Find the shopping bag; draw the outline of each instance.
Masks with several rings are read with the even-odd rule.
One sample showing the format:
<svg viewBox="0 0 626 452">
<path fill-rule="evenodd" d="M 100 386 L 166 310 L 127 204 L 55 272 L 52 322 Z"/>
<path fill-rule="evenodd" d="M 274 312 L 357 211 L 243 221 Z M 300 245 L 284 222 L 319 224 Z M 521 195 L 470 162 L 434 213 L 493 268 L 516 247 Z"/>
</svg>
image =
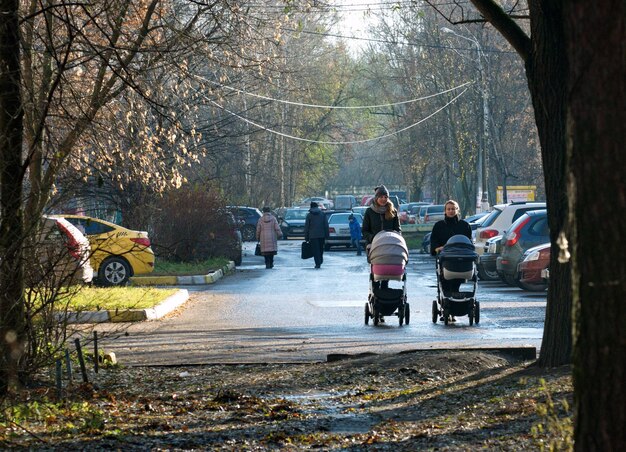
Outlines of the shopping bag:
<svg viewBox="0 0 626 452">
<path fill-rule="evenodd" d="M 261 248 L 260 243 L 259 241 L 256 245 L 254 254 L 256 255 L 254 256 L 261 256 Z"/>
<path fill-rule="evenodd" d="M 313 257 L 313 251 L 312 246 L 310 242 L 304 241 L 301 246 L 301 258 L 304 259 L 308 259 Z"/>
</svg>

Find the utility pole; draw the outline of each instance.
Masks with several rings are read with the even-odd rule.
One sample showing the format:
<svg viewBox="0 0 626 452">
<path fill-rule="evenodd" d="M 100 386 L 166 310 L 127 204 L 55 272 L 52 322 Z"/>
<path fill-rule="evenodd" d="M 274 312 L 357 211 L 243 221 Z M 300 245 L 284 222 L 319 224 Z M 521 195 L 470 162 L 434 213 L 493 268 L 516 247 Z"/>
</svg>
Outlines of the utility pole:
<svg viewBox="0 0 626 452">
<path fill-rule="evenodd" d="M 489 96 L 486 69 L 483 66 L 482 58 L 485 56 L 478 40 L 473 36 L 469 38 L 458 33 L 451 29 L 443 26 L 441 30 L 445 33 L 453 34 L 458 37 L 472 43 L 476 47 L 479 76 L 481 80 L 481 94 L 483 106 L 483 129 L 481 146 L 478 151 L 477 159 L 476 174 L 477 187 L 476 194 L 476 213 L 489 210 L 488 188 L 487 181 L 487 151 L 489 144 L 490 111 L 489 108 Z"/>
</svg>

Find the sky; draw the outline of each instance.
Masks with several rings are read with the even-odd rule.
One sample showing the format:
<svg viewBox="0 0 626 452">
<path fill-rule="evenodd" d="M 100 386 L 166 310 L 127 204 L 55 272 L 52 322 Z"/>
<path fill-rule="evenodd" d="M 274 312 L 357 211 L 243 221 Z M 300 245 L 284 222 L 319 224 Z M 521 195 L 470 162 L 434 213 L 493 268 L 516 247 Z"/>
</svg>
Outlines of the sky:
<svg viewBox="0 0 626 452">
<path fill-rule="evenodd" d="M 342 16 L 342 20 L 338 26 L 336 32 L 341 35 L 346 36 L 352 36 L 364 38 L 368 38 L 367 30 L 367 26 L 375 21 L 377 13 L 376 8 L 379 4 L 379 0 L 335 0 L 329 2 L 336 5 Z M 357 51 L 366 45 L 367 41 L 351 40 L 345 40 L 350 49 Z"/>
</svg>

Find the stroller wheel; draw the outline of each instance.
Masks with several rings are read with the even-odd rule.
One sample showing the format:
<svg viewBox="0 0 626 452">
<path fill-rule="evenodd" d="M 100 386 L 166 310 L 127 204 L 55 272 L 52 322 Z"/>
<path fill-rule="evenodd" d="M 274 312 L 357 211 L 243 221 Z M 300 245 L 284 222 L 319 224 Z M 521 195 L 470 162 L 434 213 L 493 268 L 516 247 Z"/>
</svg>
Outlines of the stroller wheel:
<svg viewBox="0 0 626 452">
<path fill-rule="evenodd" d="M 404 322 L 404 307 L 401 305 L 398 309 L 397 316 L 398 314 L 399 326 L 402 326 Z"/>
<path fill-rule="evenodd" d="M 449 324 L 450 316 L 448 309 L 444 309 L 443 311 L 444 323 L 446 325 L 448 325 Z"/>
<path fill-rule="evenodd" d="M 480 320 L 480 306 L 479 302 L 475 302 L 474 311 L 474 320 L 477 326 Z"/>
<path fill-rule="evenodd" d="M 410 317 L 410 307 L 408 303 L 405 303 L 404 308 L 404 319 L 405 325 L 409 325 Z"/>
<path fill-rule="evenodd" d="M 368 325 L 369 323 L 370 314 L 369 307 L 369 303 L 365 303 L 365 325 Z"/>
<path fill-rule="evenodd" d="M 437 300 L 433 300 L 432 305 L 432 322 L 436 324 L 438 319 L 439 313 L 438 305 L 437 304 Z"/>
</svg>

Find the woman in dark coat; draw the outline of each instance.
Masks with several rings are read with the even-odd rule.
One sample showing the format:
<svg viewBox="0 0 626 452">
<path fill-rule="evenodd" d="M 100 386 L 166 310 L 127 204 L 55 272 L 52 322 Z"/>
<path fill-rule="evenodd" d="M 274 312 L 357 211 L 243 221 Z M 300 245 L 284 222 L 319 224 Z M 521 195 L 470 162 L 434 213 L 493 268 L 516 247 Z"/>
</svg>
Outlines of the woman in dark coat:
<svg viewBox="0 0 626 452">
<path fill-rule="evenodd" d="M 431 238 L 431 254 L 434 256 L 441 251 L 442 248 L 453 235 L 463 235 L 472 240 L 472 233 L 470 225 L 465 221 L 460 219 L 460 211 L 459 204 L 453 200 L 448 200 L 445 204 L 445 215 L 444 219 L 437 222 L 432 229 Z"/>
<path fill-rule="evenodd" d="M 434 256 L 439 253 L 450 238 L 455 235 L 463 235 L 472 240 L 472 235 L 471 226 L 464 220 L 460 219 L 460 211 L 459 204 L 453 200 L 448 200 L 445 204 L 445 215 L 444 219 L 436 222 L 432 230 L 431 237 L 431 254 Z M 449 280 L 442 279 L 441 283 L 444 293 L 458 292 L 461 284 L 461 280 Z M 450 320 L 455 320 L 453 316 Z"/>
<path fill-rule="evenodd" d="M 389 199 L 389 193 L 386 186 L 382 185 L 376 188 L 375 195 L 364 215 L 362 227 L 362 235 L 368 245 L 371 244 L 374 237 L 378 232 L 385 230 L 392 230 L 401 233 L 400 223 L 397 211 L 394 205 Z"/>
<path fill-rule="evenodd" d="M 305 241 L 310 242 L 312 247 L 315 264 L 315 268 L 320 269 L 323 262 L 323 257 L 325 240 L 329 235 L 329 228 L 326 216 L 321 210 L 316 202 L 311 202 L 309 212 L 306 217 L 305 222 Z"/>
<path fill-rule="evenodd" d="M 401 234 L 401 229 L 397 210 L 394 205 L 389 199 L 389 192 L 385 186 L 381 185 L 375 189 L 375 195 L 364 215 L 362 229 L 362 233 L 363 237 L 366 241 L 366 254 L 369 254 L 369 248 L 376 234 L 382 231 L 395 231 Z M 388 281 L 384 280 L 379 283 L 381 288 L 388 288 Z"/>
</svg>

